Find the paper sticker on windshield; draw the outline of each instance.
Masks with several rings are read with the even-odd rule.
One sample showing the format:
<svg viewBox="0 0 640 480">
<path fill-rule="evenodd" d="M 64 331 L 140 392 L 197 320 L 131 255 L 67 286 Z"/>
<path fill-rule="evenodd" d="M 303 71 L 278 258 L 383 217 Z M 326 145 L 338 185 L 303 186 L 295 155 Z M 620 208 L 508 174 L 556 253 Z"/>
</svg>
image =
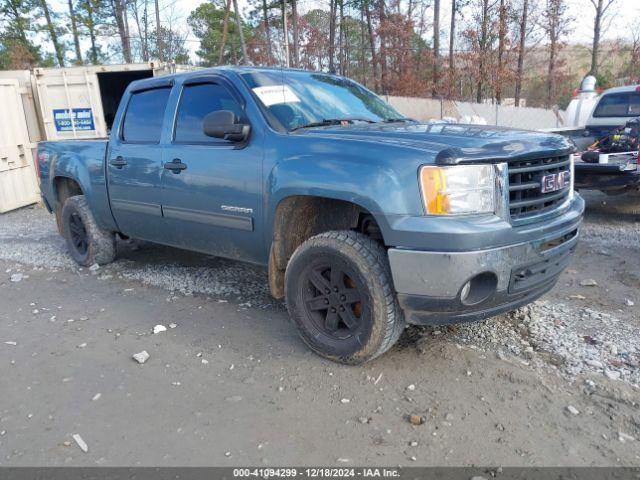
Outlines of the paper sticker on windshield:
<svg viewBox="0 0 640 480">
<path fill-rule="evenodd" d="M 253 92 L 257 95 L 264 105 L 268 107 L 277 104 L 301 102 L 299 98 L 287 85 L 273 85 L 271 86 L 265 86 L 253 88 Z"/>
</svg>

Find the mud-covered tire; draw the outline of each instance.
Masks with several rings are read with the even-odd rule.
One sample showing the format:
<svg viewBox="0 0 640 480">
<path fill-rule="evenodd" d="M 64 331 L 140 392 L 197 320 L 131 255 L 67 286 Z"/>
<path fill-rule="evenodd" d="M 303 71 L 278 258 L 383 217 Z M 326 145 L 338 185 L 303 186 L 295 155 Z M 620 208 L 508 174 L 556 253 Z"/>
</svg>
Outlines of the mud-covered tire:
<svg viewBox="0 0 640 480">
<path fill-rule="evenodd" d="M 313 351 L 324 357 L 345 364 L 360 364 L 373 359 L 390 349 L 398 339 L 404 329 L 405 322 L 394 292 L 387 253 L 383 246 L 366 236 L 353 231 L 331 231 L 311 237 L 297 248 L 289 261 L 285 275 L 285 296 L 290 318 L 304 341 Z"/>
<path fill-rule="evenodd" d="M 94 264 L 104 265 L 113 261 L 116 255 L 116 243 L 115 234 L 101 229 L 97 224 L 91 212 L 84 195 L 78 195 L 66 199 L 62 208 L 61 219 L 63 230 L 63 235 L 66 241 L 69 252 L 74 261 L 83 266 L 90 266 Z"/>
</svg>

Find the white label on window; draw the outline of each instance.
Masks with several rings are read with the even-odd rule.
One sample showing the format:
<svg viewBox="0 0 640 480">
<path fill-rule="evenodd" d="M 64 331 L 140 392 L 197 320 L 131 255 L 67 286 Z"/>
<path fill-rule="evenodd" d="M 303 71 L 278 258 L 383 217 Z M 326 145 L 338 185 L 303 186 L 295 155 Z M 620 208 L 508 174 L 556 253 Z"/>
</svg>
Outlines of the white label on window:
<svg viewBox="0 0 640 480">
<path fill-rule="evenodd" d="M 300 102 L 299 97 L 286 85 L 274 85 L 270 86 L 265 86 L 253 88 L 253 92 L 257 95 L 264 105 L 268 107 L 275 104 L 290 103 Z"/>
</svg>

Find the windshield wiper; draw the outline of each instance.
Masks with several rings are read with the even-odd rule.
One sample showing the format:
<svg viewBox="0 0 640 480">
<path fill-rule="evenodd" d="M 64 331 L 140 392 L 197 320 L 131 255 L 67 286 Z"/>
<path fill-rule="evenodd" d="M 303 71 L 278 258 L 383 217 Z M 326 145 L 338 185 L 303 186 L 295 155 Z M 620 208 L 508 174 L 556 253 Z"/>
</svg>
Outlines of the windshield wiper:
<svg viewBox="0 0 640 480">
<path fill-rule="evenodd" d="M 321 121 L 316 122 L 312 122 L 294 127 L 289 131 L 294 131 L 299 129 L 308 128 L 327 126 L 336 125 L 341 125 L 345 122 L 351 123 L 356 122 L 377 123 L 371 119 L 361 118 L 337 118 L 335 119 L 324 119 Z"/>
<path fill-rule="evenodd" d="M 405 117 L 401 117 L 397 118 L 391 118 L 385 119 L 384 118 L 383 123 L 392 123 L 401 122 L 405 123 L 410 122 L 416 122 L 413 119 Z"/>
</svg>

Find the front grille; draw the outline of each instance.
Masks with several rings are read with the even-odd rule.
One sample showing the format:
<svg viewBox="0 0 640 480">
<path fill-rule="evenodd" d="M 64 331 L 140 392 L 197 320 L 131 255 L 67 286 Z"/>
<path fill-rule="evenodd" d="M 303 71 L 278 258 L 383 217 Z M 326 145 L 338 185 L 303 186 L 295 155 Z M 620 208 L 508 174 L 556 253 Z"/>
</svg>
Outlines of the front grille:
<svg viewBox="0 0 640 480">
<path fill-rule="evenodd" d="M 559 173 L 570 169 L 570 158 L 569 155 L 550 157 L 528 160 L 517 160 L 508 163 L 509 183 L 509 205 L 511 219 L 518 220 L 543 213 L 552 210 L 564 202 L 570 194 L 570 186 L 560 190 L 546 193 L 542 193 L 542 178 L 546 175 Z"/>
</svg>

